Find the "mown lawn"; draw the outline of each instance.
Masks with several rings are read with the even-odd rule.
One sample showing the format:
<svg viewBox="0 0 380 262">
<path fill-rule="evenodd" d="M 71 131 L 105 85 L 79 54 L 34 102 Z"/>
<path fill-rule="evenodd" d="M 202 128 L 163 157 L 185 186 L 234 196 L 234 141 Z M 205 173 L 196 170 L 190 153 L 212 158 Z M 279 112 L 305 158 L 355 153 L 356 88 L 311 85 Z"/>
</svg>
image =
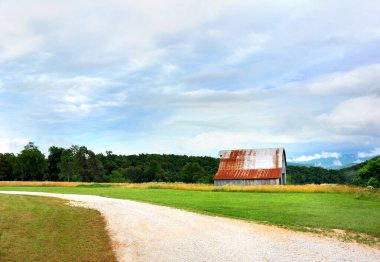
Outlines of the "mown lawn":
<svg viewBox="0 0 380 262">
<path fill-rule="evenodd" d="M 94 210 L 77 207 L 73 207 L 65 205 L 66 201 L 54 198 L 0 194 L 0 261 L 4 262 L 7 261 L 116 261 L 111 245 L 110 240 L 105 230 L 105 222 L 99 212 Z"/>
<path fill-rule="evenodd" d="M 132 189 L 108 187 L 80 187 L 0 187 L 0 190 L 8 190 L 31 191 L 62 193 L 89 194 L 116 198 L 136 200 L 174 207 L 207 214 L 230 217 L 298 228 L 305 228 L 340 229 L 360 233 L 364 233 L 380 238 L 380 201 L 378 197 L 369 197 L 359 198 L 353 193 L 270 193 L 248 192 L 217 192 L 162 189 Z"/>
</svg>

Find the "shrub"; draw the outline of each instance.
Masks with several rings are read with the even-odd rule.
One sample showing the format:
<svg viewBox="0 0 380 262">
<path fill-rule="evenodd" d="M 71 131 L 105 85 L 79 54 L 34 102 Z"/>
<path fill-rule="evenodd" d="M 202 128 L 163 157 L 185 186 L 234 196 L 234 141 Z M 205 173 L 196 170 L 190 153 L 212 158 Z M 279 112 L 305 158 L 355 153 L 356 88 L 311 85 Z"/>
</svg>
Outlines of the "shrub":
<svg viewBox="0 0 380 262">
<path fill-rule="evenodd" d="M 380 178 L 380 157 L 378 157 L 368 161 L 366 165 L 358 171 L 360 178 L 364 183 L 361 183 L 368 186 L 372 186 L 377 188 L 380 186 L 379 182 Z"/>
<path fill-rule="evenodd" d="M 109 177 L 110 182 L 115 183 L 123 183 L 128 181 L 124 178 L 122 173 L 118 171 L 114 170 Z"/>
<path fill-rule="evenodd" d="M 380 187 L 380 183 L 376 178 L 372 177 L 368 180 L 367 185 L 367 186 L 371 186 L 375 188 L 379 188 Z"/>
</svg>

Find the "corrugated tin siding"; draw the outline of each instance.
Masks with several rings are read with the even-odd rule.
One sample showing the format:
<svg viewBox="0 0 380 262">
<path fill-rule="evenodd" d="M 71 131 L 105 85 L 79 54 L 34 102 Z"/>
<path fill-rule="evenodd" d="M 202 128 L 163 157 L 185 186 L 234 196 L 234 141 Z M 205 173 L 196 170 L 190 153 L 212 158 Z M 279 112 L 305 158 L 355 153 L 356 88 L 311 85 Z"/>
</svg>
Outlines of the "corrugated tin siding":
<svg viewBox="0 0 380 262">
<path fill-rule="evenodd" d="M 279 185 L 279 179 L 256 179 L 254 180 L 215 180 L 214 183 L 215 186 L 232 185 Z"/>
<path fill-rule="evenodd" d="M 282 170 L 284 170 L 283 163 L 286 165 L 285 155 L 283 148 L 267 148 L 263 149 L 239 150 L 226 150 L 220 151 L 220 162 L 219 169 L 213 180 L 233 180 L 256 179 L 278 179 L 281 175 Z"/>
</svg>

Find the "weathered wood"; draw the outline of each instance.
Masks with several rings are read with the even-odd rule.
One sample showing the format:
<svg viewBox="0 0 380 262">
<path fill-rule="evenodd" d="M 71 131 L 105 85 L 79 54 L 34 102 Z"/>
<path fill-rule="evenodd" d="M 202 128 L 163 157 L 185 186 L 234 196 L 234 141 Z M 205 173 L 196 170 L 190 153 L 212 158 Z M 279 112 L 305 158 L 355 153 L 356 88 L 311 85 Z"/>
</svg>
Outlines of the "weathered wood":
<svg viewBox="0 0 380 262">
<path fill-rule="evenodd" d="M 232 185 L 279 185 L 280 183 L 279 179 L 258 179 L 254 180 L 214 180 L 214 184 L 215 186 Z"/>
</svg>

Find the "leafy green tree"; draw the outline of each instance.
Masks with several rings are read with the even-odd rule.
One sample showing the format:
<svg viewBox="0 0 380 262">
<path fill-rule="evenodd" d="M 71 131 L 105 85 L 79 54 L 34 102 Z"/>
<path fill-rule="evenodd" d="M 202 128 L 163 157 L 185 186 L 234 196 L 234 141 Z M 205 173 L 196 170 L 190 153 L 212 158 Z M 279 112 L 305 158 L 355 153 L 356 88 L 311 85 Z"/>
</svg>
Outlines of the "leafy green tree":
<svg viewBox="0 0 380 262">
<path fill-rule="evenodd" d="M 183 182 L 187 183 L 202 182 L 201 179 L 204 175 L 204 169 L 200 166 L 198 162 L 194 162 L 196 163 L 187 163 L 181 170 L 181 177 Z"/>
<path fill-rule="evenodd" d="M 367 186 L 371 186 L 375 188 L 379 188 L 380 187 L 380 183 L 379 180 L 373 177 L 372 177 L 367 181 L 366 185 L 367 183 Z"/>
<path fill-rule="evenodd" d="M 24 180 L 41 181 L 46 178 L 47 162 L 44 155 L 33 142 L 29 142 L 20 153 L 17 158 L 16 172 L 17 172 L 20 180 Z"/>
<path fill-rule="evenodd" d="M 163 176 L 163 172 L 161 167 L 158 161 L 153 160 L 153 161 L 147 163 L 147 167 L 145 169 L 143 177 L 141 182 L 160 181 L 162 181 Z"/>
<path fill-rule="evenodd" d="M 15 171 L 14 173 L 14 171 L 17 159 L 15 155 L 10 153 L 6 153 L 4 154 L 0 154 L 0 181 L 9 181 L 14 180 Z"/>
<path fill-rule="evenodd" d="M 363 185 L 368 185 L 376 187 L 379 187 L 380 179 L 380 157 L 379 157 L 369 160 L 365 166 L 358 170 L 359 178 L 362 182 Z"/>
<path fill-rule="evenodd" d="M 119 170 L 114 170 L 109 177 L 109 182 L 116 183 L 121 183 L 128 182 L 128 181 Z"/>
<path fill-rule="evenodd" d="M 78 181 L 93 182 L 91 181 L 99 182 L 103 181 L 104 171 L 102 163 L 92 151 L 83 146 L 82 147 L 76 146 L 72 146 L 71 148 L 67 149 L 62 152 L 61 161 L 59 165 L 60 172 L 59 176 L 61 180 L 74 181 Z"/>
<path fill-rule="evenodd" d="M 94 153 L 90 150 L 86 149 L 86 160 L 87 160 L 86 164 L 87 168 L 86 173 L 86 181 L 91 182 L 89 181 L 102 182 L 103 178 L 105 174 L 104 168 L 101 161 L 100 161 Z"/>
<path fill-rule="evenodd" d="M 72 181 L 76 181 L 79 179 L 78 178 L 75 174 L 74 161 L 74 157 L 76 153 L 79 149 L 79 147 L 74 145 L 67 149 L 64 149 L 61 154 L 61 160 L 59 164 L 58 165 L 59 171 L 60 171 L 58 176 L 60 181 L 68 181 L 68 182 Z"/>
<path fill-rule="evenodd" d="M 101 162 L 104 169 L 105 175 L 109 175 L 114 171 L 120 168 L 120 167 L 124 167 L 122 162 L 120 156 L 119 156 L 115 154 L 114 155 L 112 151 L 106 151 L 106 155 L 100 154 L 97 155 L 97 159 Z"/>
<path fill-rule="evenodd" d="M 49 153 L 47 161 L 48 161 L 48 180 L 52 181 L 56 181 L 59 179 L 59 175 L 60 171 L 59 168 L 59 164 L 61 161 L 61 157 L 64 150 L 64 148 L 53 146 L 52 145 L 49 149 Z"/>
<path fill-rule="evenodd" d="M 143 179 L 142 178 L 144 174 L 144 172 L 141 166 L 133 167 L 135 166 L 131 166 L 126 168 L 121 169 L 121 172 L 123 176 L 126 180 L 131 182 L 136 183 L 142 182 Z"/>
</svg>

